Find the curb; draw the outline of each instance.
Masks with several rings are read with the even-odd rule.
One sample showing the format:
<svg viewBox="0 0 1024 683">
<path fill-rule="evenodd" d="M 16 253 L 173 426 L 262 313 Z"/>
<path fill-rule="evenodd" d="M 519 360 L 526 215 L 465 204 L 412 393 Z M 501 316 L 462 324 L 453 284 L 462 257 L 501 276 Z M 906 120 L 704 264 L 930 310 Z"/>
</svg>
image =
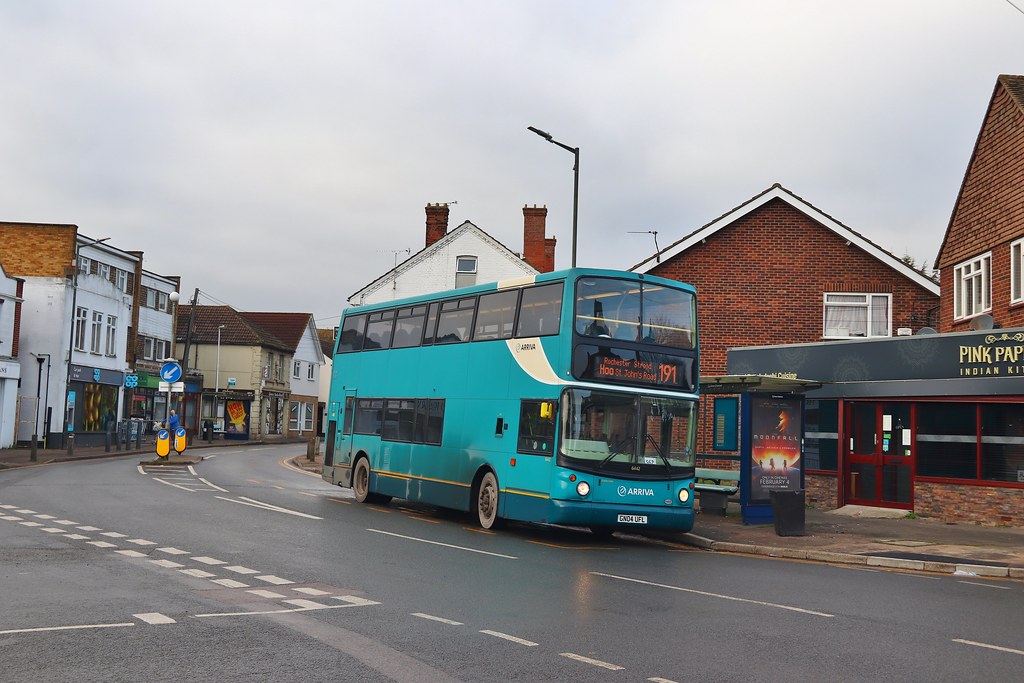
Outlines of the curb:
<svg viewBox="0 0 1024 683">
<path fill-rule="evenodd" d="M 956 563 L 936 562 L 853 554 L 840 552 L 785 548 L 713 540 L 690 533 L 685 533 L 681 539 L 684 544 L 715 552 L 721 552 L 804 560 L 834 564 L 856 565 L 903 570 L 989 578 L 1004 578 L 1024 580 L 1024 567 L 1010 567 Z"/>
</svg>

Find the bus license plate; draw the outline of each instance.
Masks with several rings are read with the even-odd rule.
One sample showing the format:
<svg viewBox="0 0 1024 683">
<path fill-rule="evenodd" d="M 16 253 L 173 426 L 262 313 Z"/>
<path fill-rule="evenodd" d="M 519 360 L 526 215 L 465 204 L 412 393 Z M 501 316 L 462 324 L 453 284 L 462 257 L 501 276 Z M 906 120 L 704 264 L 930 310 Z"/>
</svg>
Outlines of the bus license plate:
<svg viewBox="0 0 1024 683">
<path fill-rule="evenodd" d="M 617 522 L 627 524 L 647 524 L 647 516 L 641 515 L 619 514 L 617 517 Z"/>
</svg>

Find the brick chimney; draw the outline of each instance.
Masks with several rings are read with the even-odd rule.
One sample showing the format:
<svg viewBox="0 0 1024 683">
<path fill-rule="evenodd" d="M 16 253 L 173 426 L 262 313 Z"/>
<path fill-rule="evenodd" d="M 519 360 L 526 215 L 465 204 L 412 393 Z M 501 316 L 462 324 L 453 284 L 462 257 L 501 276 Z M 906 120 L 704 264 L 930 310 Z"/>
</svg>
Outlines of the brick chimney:
<svg viewBox="0 0 1024 683">
<path fill-rule="evenodd" d="M 540 272 L 550 272 L 554 270 L 554 255 L 556 238 L 545 238 L 547 207 L 533 207 L 523 206 L 524 222 L 524 245 L 523 258 L 533 267 Z"/>
<path fill-rule="evenodd" d="M 425 208 L 426 216 L 426 247 L 430 246 L 445 236 L 447 232 L 449 212 L 449 207 L 447 203 L 442 204 L 427 204 Z"/>
</svg>

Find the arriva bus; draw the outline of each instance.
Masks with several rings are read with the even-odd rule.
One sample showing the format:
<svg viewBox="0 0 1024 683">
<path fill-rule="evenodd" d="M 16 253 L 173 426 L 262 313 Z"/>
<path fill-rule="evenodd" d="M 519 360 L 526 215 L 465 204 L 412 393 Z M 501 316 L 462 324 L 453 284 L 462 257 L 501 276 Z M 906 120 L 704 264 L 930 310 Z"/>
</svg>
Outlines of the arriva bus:
<svg viewBox="0 0 1024 683">
<path fill-rule="evenodd" d="M 348 309 L 342 315 L 333 361 L 323 479 L 353 489 L 357 501 L 385 503 L 396 497 L 474 513 L 486 529 L 506 519 L 588 527 L 601 535 L 618 528 L 691 530 L 694 521 L 693 490 L 699 373 L 695 288 L 684 283 L 630 272 L 574 269 Z"/>
</svg>

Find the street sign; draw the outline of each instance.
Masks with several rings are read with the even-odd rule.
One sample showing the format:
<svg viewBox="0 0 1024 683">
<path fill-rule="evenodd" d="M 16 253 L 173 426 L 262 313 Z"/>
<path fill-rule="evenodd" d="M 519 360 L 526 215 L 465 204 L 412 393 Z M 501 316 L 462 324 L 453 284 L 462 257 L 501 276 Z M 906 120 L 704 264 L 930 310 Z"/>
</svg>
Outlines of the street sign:
<svg viewBox="0 0 1024 683">
<path fill-rule="evenodd" d="M 163 392 L 184 393 L 185 389 L 185 383 L 180 381 L 172 383 L 161 381 L 158 386 L 158 391 Z"/>
<path fill-rule="evenodd" d="M 182 378 L 182 369 L 179 363 L 175 362 L 167 362 L 161 367 L 160 374 L 161 380 L 170 383 L 176 383 Z"/>
</svg>

